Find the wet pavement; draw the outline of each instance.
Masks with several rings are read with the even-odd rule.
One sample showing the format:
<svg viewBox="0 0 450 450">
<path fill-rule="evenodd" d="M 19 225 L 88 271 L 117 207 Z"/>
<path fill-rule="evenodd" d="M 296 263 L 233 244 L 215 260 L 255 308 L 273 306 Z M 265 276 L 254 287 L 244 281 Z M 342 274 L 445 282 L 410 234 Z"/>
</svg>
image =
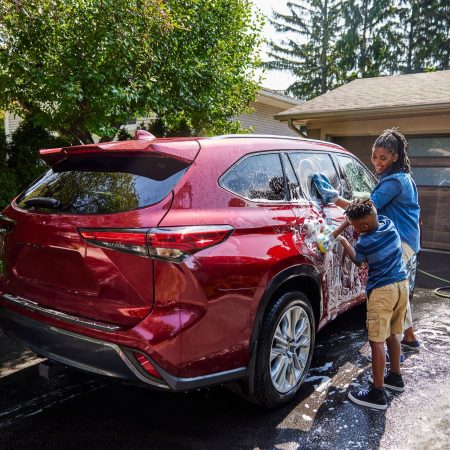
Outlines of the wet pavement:
<svg viewBox="0 0 450 450">
<path fill-rule="evenodd" d="M 449 300 L 435 296 L 430 289 L 417 288 L 415 293 L 413 314 L 417 333 L 423 345 L 420 353 L 407 353 L 403 369 L 407 389 L 403 394 L 389 395 L 388 411 L 378 411 L 355 406 L 347 400 L 348 390 L 366 385 L 371 366 L 366 357 L 369 351 L 364 323 L 364 305 L 344 314 L 319 334 L 310 372 L 306 382 L 296 399 L 280 409 L 265 410 L 247 402 L 223 387 L 182 394 L 161 393 L 68 370 L 50 382 L 37 376 L 38 359 L 29 352 L 19 347 L 3 335 L 0 335 L 0 449 L 35 448 L 70 448 L 233 449 L 450 449 L 450 315 Z"/>
</svg>

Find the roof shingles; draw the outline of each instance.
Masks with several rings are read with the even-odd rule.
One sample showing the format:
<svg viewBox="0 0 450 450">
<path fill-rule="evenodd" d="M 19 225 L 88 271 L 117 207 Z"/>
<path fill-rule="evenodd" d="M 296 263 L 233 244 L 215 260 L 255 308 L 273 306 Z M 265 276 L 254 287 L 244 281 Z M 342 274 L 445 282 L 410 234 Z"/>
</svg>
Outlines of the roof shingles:
<svg viewBox="0 0 450 450">
<path fill-rule="evenodd" d="M 435 105 L 450 104 L 450 70 L 436 72 L 393 76 L 358 79 L 312 99 L 302 104 L 282 112 L 275 117 L 281 120 L 285 120 L 290 117 L 296 116 L 300 118 L 310 115 L 374 109 L 383 109 L 401 107 L 408 107 L 424 105 Z"/>
</svg>

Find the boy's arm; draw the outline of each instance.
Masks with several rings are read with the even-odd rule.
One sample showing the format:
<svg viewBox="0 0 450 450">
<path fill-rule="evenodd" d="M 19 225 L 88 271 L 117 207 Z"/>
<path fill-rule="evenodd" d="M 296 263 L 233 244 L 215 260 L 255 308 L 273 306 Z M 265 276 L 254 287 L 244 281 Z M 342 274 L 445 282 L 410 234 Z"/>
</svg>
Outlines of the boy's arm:
<svg viewBox="0 0 450 450">
<path fill-rule="evenodd" d="M 333 238 L 336 238 L 350 225 L 347 219 L 345 219 L 343 223 L 337 228 L 333 231 L 332 230 L 331 236 L 332 234 Z"/>
<path fill-rule="evenodd" d="M 355 250 L 345 237 L 341 236 L 340 235 L 337 239 L 343 246 L 345 251 L 352 262 L 359 267 L 363 265 L 363 262 L 359 261 L 356 261 L 356 254 Z"/>
</svg>

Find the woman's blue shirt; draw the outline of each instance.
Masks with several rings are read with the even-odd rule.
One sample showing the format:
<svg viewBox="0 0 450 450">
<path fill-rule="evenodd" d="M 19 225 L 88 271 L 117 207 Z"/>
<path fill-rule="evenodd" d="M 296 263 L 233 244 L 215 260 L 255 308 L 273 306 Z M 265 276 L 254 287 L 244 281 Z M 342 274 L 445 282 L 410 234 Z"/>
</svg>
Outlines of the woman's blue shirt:
<svg viewBox="0 0 450 450">
<path fill-rule="evenodd" d="M 388 172 L 381 175 L 379 182 L 372 191 L 371 198 L 375 205 L 379 214 L 386 216 L 391 219 L 398 231 L 402 241 L 406 243 L 417 253 L 420 249 L 420 231 L 419 224 L 420 208 L 418 202 L 418 197 L 417 188 L 409 173 L 401 172 Z"/>
</svg>

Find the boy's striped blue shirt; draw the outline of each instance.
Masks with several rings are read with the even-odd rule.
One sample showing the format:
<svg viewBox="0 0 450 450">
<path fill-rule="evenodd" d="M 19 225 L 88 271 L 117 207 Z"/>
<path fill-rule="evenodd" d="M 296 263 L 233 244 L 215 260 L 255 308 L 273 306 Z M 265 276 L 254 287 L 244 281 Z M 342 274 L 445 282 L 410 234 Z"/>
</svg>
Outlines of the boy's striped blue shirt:
<svg viewBox="0 0 450 450">
<path fill-rule="evenodd" d="M 355 246 L 355 260 L 358 262 L 367 262 L 368 266 L 368 277 L 366 289 L 367 293 L 376 288 L 407 279 L 407 274 L 405 265 L 402 258 L 402 248 L 399 234 L 391 220 L 384 216 L 378 215 L 379 226 L 377 230 L 367 233 L 361 234 Z"/>
</svg>

